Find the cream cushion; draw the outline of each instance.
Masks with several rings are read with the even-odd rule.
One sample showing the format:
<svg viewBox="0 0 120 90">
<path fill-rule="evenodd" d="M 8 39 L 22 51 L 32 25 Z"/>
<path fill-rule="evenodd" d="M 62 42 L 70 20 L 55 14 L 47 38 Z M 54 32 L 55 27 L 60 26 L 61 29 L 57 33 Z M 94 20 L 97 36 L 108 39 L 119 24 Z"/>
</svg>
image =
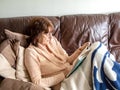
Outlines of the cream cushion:
<svg viewBox="0 0 120 90">
<path fill-rule="evenodd" d="M 20 80 L 26 81 L 26 82 L 30 81 L 30 78 L 26 68 L 24 64 L 24 54 L 25 48 L 19 45 L 18 55 L 17 59 L 16 68 L 16 78 Z"/>
<path fill-rule="evenodd" d="M 4 77 L 5 78 L 9 78 L 16 79 L 15 74 L 15 69 L 11 67 L 11 66 L 6 58 L 1 54 L 0 55 L 0 76 Z"/>
</svg>

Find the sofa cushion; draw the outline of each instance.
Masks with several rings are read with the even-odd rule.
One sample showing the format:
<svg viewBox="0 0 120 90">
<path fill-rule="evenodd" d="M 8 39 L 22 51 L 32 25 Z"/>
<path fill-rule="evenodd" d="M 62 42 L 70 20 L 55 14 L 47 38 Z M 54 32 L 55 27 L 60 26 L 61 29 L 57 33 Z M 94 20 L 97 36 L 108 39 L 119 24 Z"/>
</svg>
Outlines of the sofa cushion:
<svg viewBox="0 0 120 90">
<path fill-rule="evenodd" d="M 29 36 L 19 33 L 10 31 L 11 30 L 5 29 L 5 33 L 8 39 L 14 39 L 19 40 L 21 45 L 25 47 L 26 45 L 27 47 L 27 38 L 28 40 Z"/>
<path fill-rule="evenodd" d="M 11 67 L 11 66 L 6 58 L 1 54 L 0 55 L 0 76 L 4 77 L 5 78 L 10 78 L 15 79 L 16 78 L 15 75 L 15 69 Z"/>
<path fill-rule="evenodd" d="M 0 45 L 0 53 L 7 59 L 11 66 L 15 68 L 15 64 L 16 58 L 18 51 L 18 43 L 20 43 L 15 41 L 17 40 L 13 40 L 7 39 L 8 40 L 4 40 Z"/>
<path fill-rule="evenodd" d="M 26 81 L 26 82 L 30 81 L 30 78 L 24 63 L 24 54 L 25 48 L 19 45 L 18 56 L 17 57 L 16 70 L 16 78 L 19 80 Z"/>
</svg>

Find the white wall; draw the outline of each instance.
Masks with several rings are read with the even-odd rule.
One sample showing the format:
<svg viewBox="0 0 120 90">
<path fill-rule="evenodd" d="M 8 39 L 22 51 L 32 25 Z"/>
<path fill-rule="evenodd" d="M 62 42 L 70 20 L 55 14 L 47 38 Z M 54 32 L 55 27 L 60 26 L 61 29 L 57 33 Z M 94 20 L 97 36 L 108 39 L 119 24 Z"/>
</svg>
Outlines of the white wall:
<svg viewBox="0 0 120 90">
<path fill-rule="evenodd" d="M 120 0 L 0 0 L 0 18 L 4 17 L 8 17 L 25 16 L 39 15 L 52 16 L 58 16 L 70 14 L 87 14 L 102 13 L 119 12 L 120 12 Z"/>
</svg>

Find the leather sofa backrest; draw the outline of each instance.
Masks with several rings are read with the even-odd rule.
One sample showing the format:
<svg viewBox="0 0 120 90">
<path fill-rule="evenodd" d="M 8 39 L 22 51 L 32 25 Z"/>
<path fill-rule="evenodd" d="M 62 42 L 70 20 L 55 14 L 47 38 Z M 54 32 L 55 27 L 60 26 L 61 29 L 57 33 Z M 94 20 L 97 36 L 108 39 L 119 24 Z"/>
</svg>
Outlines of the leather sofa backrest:
<svg viewBox="0 0 120 90">
<path fill-rule="evenodd" d="M 95 14 L 97 15 L 71 15 L 63 16 L 60 18 L 61 22 L 60 26 L 61 32 L 61 42 L 63 46 L 67 51 L 70 54 L 74 52 L 79 46 L 84 45 L 82 44 L 88 41 L 90 41 L 92 43 L 96 41 L 100 41 L 106 45 L 108 48 L 108 38 L 109 26 L 108 28 L 109 24 L 109 19 L 107 15 L 98 14 L 100 15 Z"/>
<path fill-rule="evenodd" d="M 120 13 L 111 13 L 113 14 L 109 14 L 109 22 L 110 20 L 109 25 L 110 30 L 109 35 L 109 42 L 108 40 L 109 44 L 109 50 L 115 57 L 118 62 L 120 62 Z"/>
<path fill-rule="evenodd" d="M 54 34 L 61 43 L 63 47 L 69 54 L 69 55 L 73 53 L 76 49 L 84 43 L 88 41 L 89 41 L 92 43 L 96 41 L 100 41 L 104 44 L 106 45 L 109 50 L 115 57 L 118 62 L 120 62 L 120 25 L 120 13 L 113 13 L 109 14 L 88 14 L 70 15 L 66 15 L 58 17 L 54 16 L 50 16 L 46 17 L 49 18 L 51 20 L 55 27 L 55 30 L 53 34 Z M 26 34 L 28 35 L 28 31 L 27 33 L 26 30 L 28 27 L 30 20 L 35 17 L 42 17 L 40 16 L 28 16 L 24 17 L 18 17 L 4 18 L 0 18 L 0 43 L 5 39 L 6 39 L 4 32 L 4 29 L 8 29 L 12 31 L 21 33 Z"/>
<path fill-rule="evenodd" d="M 24 34 L 29 35 L 29 31 L 27 31 L 29 24 L 30 20 L 34 18 L 35 17 L 42 17 L 40 16 L 28 16 L 24 17 L 18 17 L 4 18 L 0 18 L 0 43 L 5 39 L 6 39 L 4 32 L 4 29 L 8 29 L 14 32 L 16 32 Z M 51 20 L 54 25 L 55 29 L 55 31 L 53 32 L 54 36 L 55 34 L 57 38 L 58 36 L 57 37 L 58 33 L 57 31 L 61 30 L 60 29 L 60 22 L 59 17 L 54 17 L 50 16 L 52 17 L 46 17 L 49 18 Z"/>
</svg>

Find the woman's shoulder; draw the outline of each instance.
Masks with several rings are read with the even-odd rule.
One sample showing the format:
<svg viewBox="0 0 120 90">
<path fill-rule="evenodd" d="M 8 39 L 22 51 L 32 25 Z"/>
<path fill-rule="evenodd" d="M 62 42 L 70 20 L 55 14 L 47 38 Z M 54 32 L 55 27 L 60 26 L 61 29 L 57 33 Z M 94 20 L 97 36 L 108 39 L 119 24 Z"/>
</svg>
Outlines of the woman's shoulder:
<svg viewBox="0 0 120 90">
<path fill-rule="evenodd" d="M 36 48 L 34 45 L 30 44 L 25 50 L 26 51 L 35 51 L 35 47 Z"/>
<path fill-rule="evenodd" d="M 39 56 L 38 55 L 40 54 L 38 54 L 37 50 L 36 50 L 34 45 L 29 45 L 25 50 L 25 55 Z"/>
</svg>

